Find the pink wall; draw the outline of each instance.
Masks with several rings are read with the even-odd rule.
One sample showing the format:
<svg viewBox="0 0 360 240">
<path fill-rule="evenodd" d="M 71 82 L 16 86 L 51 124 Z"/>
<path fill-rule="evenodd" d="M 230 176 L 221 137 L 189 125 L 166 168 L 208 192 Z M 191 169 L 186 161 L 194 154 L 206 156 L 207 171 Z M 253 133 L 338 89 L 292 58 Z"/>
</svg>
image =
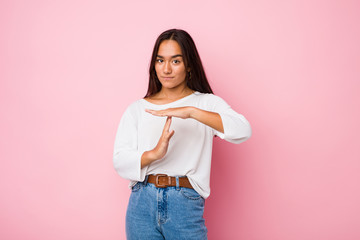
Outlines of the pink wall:
<svg viewBox="0 0 360 240">
<path fill-rule="evenodd" d="M 246 116 L 253 128 L 253 137 L 243 144 L 235 145 L 215 139 L 211 182 L 212 192 L 206 203 L 205 215 L 210 239 L 275 240 L 360 240 L 360 144 L 358 135 L 360 131 L 360 5 L 358 1 L 265 1 L 103 1 L 40 1 L 8 1 L 0 1 L 0 133 L 0 239 L 13 240 L 33 240 L 124 239 L 124 217 L 129 194 L 126 181 L 118 176 L 112 166 L 112 151 L 117 126 L 125 107 L 145 94 L 148 79 L 147 70 L 152 47 L 157 36 L 164 30 L 175 27 L 187 30 L 195 39 L 213 89 L 235 109 Z"/>
</svg>

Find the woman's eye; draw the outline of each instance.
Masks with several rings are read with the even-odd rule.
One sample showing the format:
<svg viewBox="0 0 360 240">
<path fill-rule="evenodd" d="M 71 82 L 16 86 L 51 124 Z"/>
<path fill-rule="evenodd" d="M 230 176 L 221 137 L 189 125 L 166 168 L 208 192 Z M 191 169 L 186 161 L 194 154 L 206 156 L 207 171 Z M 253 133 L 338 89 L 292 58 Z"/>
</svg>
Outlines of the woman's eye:
<svg viewBox="0 0 360 240">
<path fill-rule="evenodd" d="M 157 59 L 156 62 L 162 63 L 164 61 L 161 59 Z"/>
<path fill-rule="evenodd" d="M 175 60 L 172 62 L 176 63 L 180 63 L 180 61 L 179 60 Z"/>
</svg>

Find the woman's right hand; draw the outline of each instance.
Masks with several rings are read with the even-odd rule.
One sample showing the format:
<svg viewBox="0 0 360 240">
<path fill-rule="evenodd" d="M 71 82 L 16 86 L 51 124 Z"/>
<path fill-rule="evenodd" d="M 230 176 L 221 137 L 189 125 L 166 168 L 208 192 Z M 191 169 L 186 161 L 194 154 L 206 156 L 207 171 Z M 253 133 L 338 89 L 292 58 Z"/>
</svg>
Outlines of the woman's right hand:
<svg viewBox="0 0 360 240">
<path fill-rule="evenodd" d="M 155 148 L 149 151 L 144 152 L 141 158 L 141 168 L 142 168 L 148 165 L 152 162 L 158 160 L 162 158 L 166 155 L 170 139 L 174 134 L 174 130 L 170 131 L 169 131 L 171 123 L 172 118 L 171 117 L 167 117 L 162 134 Z"/>
</svg>

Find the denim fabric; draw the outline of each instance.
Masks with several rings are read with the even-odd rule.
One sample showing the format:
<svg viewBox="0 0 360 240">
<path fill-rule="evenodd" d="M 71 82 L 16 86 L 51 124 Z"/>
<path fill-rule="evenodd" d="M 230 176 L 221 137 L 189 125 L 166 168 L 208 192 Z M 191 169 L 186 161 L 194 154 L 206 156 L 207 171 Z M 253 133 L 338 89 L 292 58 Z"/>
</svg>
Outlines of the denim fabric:
<svg viewBox="0 0 360 240">
<path fill-rule="evenodd" d="M 128 240 L 147 240 L 168 239 L 175 240 L 179 239 L 194 240 L 202 240 L 207 239 L 207 230 L 203 216 L 205 201 L 195 190 L 187 188 L 177 187 L 158 188 L 153 184 L 145 182 L 139 182 L 132 187 L 132 191 L 130 197 L 126 215 L 126 234 Z"/>
</svg>

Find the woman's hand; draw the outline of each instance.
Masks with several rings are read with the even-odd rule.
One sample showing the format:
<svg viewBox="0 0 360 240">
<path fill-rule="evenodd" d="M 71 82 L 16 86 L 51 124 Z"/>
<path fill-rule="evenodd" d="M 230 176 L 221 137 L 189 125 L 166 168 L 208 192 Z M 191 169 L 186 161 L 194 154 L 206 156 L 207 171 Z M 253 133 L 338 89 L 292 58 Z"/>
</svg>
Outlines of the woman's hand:
<svg viewBox="0 0 360 240">
<path fill-rule="evenodd" d="M 172 117 L 176 117 L 184 119 L 191 118 L 196 120 L 224 134 L 224 130 L 222 121 L 221 116 L 217 113 L 204 110 L 195 107 L 187 106 L 188 107 L 167 108 L 169 109 L 159 110 L 155 110 L 145 109 L 145 111 L 154 115 L 163 117 L 164 116 Z"/>
<path fill-rule="evenodd" d="M 184 119 L 189 118 L 191 118 L 191 115 L 194 110 L 194 108 L 192 107 L 179 107 L 175 108 L 170 108 L 162 110 L 154 110 L 146 109 L 145 111 L 156 116 L 161 116 L 176 117 Z"/>
<path fill-rule="evenodd" d="M 147 165 L 148 165 L 152 162 L 160 159 L 164 157 L 167 152 L 170 139 L 174 134 L 174 130 L 170 131 L 169 131 L 171 123 L 171 117 L 167 117 L 167 119 L 161 136 L 155 148 L 152 150 L 144 152 L 141 159 L 141 168 L 142 168 Z"/>
<path fill-rule="evenodd" d="M 170 131 L 172 132 L 169 131 L 171 123 L 171 117 L 167 117 L 167 119 L 161 136 L 155 148 L 153 149 L 155 156 L 156 159 L 160 159 L 164 157 L 166 153 L 168 148 L 169 142 L 171 138 L 174 134 L 174 130 Z"/>
</svg>

